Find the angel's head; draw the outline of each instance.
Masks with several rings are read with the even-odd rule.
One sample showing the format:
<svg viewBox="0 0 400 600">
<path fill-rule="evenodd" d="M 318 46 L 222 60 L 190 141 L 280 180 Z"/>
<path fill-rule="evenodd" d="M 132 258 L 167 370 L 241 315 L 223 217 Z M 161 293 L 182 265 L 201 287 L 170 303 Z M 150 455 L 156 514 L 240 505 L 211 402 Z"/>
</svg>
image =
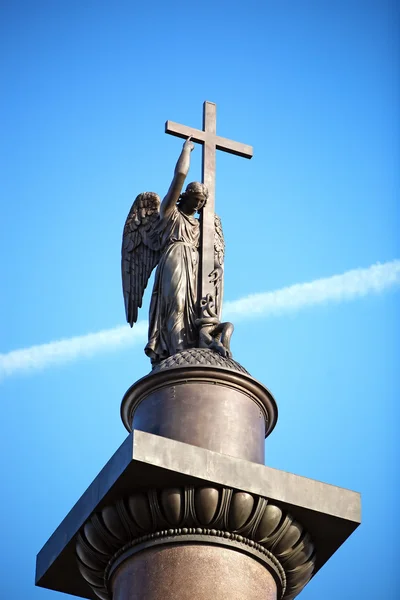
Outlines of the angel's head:
<svg viewBox="0 0 400 600">
<path fill-rule="evenodd" d="M 205 184 L 197 182 L 193 182 L 188 184 L 185 191 L 181 194 L 179 202 L 179 206 L 180 210 L 187 214 L 192 215 L 196 212 L 198 212 L 203 208 L 206 203 L 208 196 L 208 190 Z"/>
</svg>

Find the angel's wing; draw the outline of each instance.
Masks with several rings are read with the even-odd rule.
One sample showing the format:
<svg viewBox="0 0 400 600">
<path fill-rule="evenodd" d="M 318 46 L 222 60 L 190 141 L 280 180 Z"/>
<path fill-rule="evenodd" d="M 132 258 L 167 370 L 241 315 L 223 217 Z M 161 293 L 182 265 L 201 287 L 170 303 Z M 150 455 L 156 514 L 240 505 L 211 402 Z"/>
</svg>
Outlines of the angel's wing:
<svg viewBox="0 0 400 600">
<path fill-rule="evenodd" d="M 132 326 L 137 321 L 138 310 L 142 305 L 143 294 L 152 271 L 159 261 L 160 253 L 160 244 L 156 229 L 159 220 L 160 198 L 155 192 L 145 192 L 138 195 L 131 208 L 124 227 L 122 245 L 122 279 L 126 316 L 128 323 Z"/>
<path fill-rule="evenodd" d="M 214 216 L 214 227 L 215 231 L 214 236 L 214 263 L 219 265 L 223 268 L 224 261 L 225 247 L 225 243 L 223 233 L 221 219 L 216 213 Z M 224 287 L 223 276 L 215 285 L 215 304 L 216 312 L 219 318 L 221 317 L 222 304 L 223 296 L 223 285 Z"/>
</svg>

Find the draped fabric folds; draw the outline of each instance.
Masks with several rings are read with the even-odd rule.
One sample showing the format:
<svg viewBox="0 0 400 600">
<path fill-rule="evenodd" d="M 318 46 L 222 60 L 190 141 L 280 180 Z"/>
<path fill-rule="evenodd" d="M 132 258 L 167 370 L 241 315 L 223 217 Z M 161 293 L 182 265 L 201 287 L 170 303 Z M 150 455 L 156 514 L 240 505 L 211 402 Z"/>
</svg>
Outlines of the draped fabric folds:
<svg viewBox="0 0 400 600">
<path fill-rule="evenodd" d="M 180 212 L 179 207 L 174 207 L 171 213 L 159 221 L 158 230 L 161 241 L 161 257 L 156 272 L 150 307 L 149 328 L 149 341 L 145 349 L 146 354 L 151 358 L 152 362 L 157 362 L 182 350 L 196 345 L 198 335 L 195 323 L 197 316 L 196 306 L 197 302 L 197 280 L 199 257 L 198 250 L 199 246 L 200 230 L 198 219 Z"/>
</svg>

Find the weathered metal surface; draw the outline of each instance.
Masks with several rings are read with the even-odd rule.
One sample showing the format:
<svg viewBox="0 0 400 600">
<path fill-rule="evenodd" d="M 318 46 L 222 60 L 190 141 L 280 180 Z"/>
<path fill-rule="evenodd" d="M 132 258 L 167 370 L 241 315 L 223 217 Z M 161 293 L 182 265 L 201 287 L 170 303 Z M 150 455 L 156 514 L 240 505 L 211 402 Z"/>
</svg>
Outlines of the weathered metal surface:
<svg viewBox="0 0 400 600">
<path fill-rule="evenodd" d="M 131 327 L 136 322 L 144 291 L 153 268 L 157 265 L 150 307 L 148 341 L 145 350 L 153 365 L 182 350 L 199 346 L 208 347 L 225 356 L 230 355 L 229 341 L 234 327 L 230 324 L 222 324 L 219 319 L 222 305 L 224 242 L 220 220 L 212 213 L 211 235 L 209 252 L 212 264 L 207 272 L 211 293 L 204 302 L 199 300 L 199 261 L 205 254 L 200 238 L 200 223 L 194 216 L 196 212 L 201 212 L 208 196 L 207 187 L 202 183 L 194 182 L 187 184 L 186 191 L 182 193 L 182 187 L 190 166 L 190 152 L 195 148 L 190 140 L 186 140 L 176 166 L 172 183 L 161 204 L 158 195 L 153 192 L 145 192 L 137 196 L 130 210 L 124 227 L 122 247 L 122 278 L 126 317 Z"/>
<path fill-rule="evenodd" d="M 139 194 L 131 208 L 124 227 L 122 247 L 122 277 L 126 316 L 131 326 L 136 322 L 147 282 L 153 268 L 157 265 L 150 308 L 148 342 L 145 349 L 153 364 L 183 349 L 196 346 L 198 342 L 198 329 L 195 322 L 198 317 L 198 272 L 200 236 L 200 225 L 194 215 L 205 203 L 208 193 L 204 185 L 195 182 L 188 185 L 185 192 L 180 193 L 190 166 L 190 154 L 194 146 L 188 139 L 184 144 L 175 168 L 174 177 L 166 195 L 161 203 L 157 194 L 150 192 Z"/>
<path fill-rule="evenodd" d="M 122 278 L 126 317 L 131 326 L 136 323 L 144 292 L 151 272 L 157 266 L 150 308 L 148 341 L 145 350 L 153 365 L 180 351 L 194 347 L 209 348 L 222 355 L 230 357 L 230 340 L 233 330 L 233 324 L 220 322 L 223 292 L 223 277 L 224 243 L 221 221 L 215 214 L 215 173 L 217 149 L 249 158 L 253 155 L 251 147 L 216 136 L 216 104 L 205 101 L 203 108 L 203 132 L 167 122 L 166 132 L 186 138 L 176 165 L 172 182 L 163 200 L 154 192 L 145 192 L 137 196 L 130 210 L 124 227 L 122 247 Z M 202 173 L 203 183 L 195 182 L 189 183 L 183 193 L 182 189 L 190 167 L 190 154 L 194 147 L 193 140 L 203 144 L 202 161 Z M 200 215 L 200 221 L 194 217 L 197 211 Z"/>
<path fill-rule="evenodd" d="M 241 157 L 250 159 L 253 155 L 253 150 L 252 146 L 215 135 L 211 133 L 168 120 L 165 125 L 165 132 L 180 138 L 185 139 L 191 137 L 192 141 L 203 145 L 207 138 L 210 142 L 214 141 L 216 149 L 224 151 Z M 206 105 L 216 104 L 206 101 L 203 105 L 203 112 Z"/>
<path fill-rule="evenodd" d="M 153 373 L 174 368 L 189 366 L 206 366 L 219 367 L 230 370 L 241 372 L 249 375 L 249 372 L 239 363 L 231 358 L 221 356 L 221 355 L 209 349 L 203 348 L 194 348 L 192 349 L 188 349 L 172 356 L 162 361 L 153 367 L 152 372 Z"/>
<path fill-rule="evenodd" d="M 206 100 L 203 105 L 203 130 L 196 129 L 170 121 L 166 121 L 165 132 L 183 138 L 191 137 L 192 141 L 203 144 L 202 161 L 202 179 L 208 190 L 209 194 L 206 206 L 202 210 L 201 217 L 202 239 L 201 270 L 201 283 L 199 297 L 204 299 L 209 294 L 214 295 L 214 289 L 209 280 L 209 274 L 214 268 L 214 254 L 213 250 L 214 238 L 215 187 L 216 161 L 216 149 L 220 150 L 246 158 L 251 158 L 253 154 L 252 146 L 217 136 L 216 131 L 216 104 Z"/>
<path fill-rule="evenodd" d="M 202 239 L 201 268 L 200 272 L 201 280 L 199 298 L 206 298 L 207 294 L 214 295 L 213 285 L 209 280 L 209 274 L 214 268 L 214 254 L 213 250 L 214 242 L 214 224 L 215 202 L 215 181 L 216 159 L 215 143 L 216 129 L 216 105 L 206 101 L 203 106 L 203 130 L 208 134 L 203 145 L 202 162 L 202 175 L 203 181 L 207 187 L 209 194 L 208 201 L 201 214 L 201 231 Z"/>
</svg>

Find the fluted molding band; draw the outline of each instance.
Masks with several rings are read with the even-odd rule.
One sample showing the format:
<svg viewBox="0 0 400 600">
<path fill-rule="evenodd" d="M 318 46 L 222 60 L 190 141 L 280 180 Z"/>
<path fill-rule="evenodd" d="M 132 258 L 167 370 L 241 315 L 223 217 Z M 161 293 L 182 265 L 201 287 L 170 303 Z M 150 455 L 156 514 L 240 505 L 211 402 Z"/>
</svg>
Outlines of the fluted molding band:
<svg viewBox="0 0 400 600">
<path fill-rule="evenodd" d="M 291 515 L 263 497 L 225 487 L 219 488 L 208 486 L 197 487 L 187 486 L 139 491 L 92 515 L 78 534 L 76 552 L 80 572 L 97 596 L 103 600 L 111 600 L 109 581 L 117 566 L 129 556 L 155 545 L 167 544 L 203 543 L 224 545 L 245 553 L 264 563 L 276 580 L 279 597 L 283 600 L 291 600 L 302 590 L 313 574 L 315 559 L 314 547 L 309 535 Z"/>
</svg>

